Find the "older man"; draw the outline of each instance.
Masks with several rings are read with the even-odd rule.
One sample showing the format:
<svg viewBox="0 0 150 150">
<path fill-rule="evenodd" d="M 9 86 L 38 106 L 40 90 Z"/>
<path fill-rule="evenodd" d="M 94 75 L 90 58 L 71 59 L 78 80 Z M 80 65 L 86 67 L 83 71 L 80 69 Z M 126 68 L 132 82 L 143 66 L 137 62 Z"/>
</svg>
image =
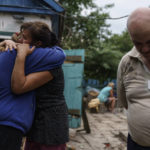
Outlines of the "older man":
<svg viewBox="0 0 150 150">
<path fill-rule="evenodd" d="M 117 79 L 118 84 L 117 85 L 118 100 L 122 102 L 123 106 L 127 109 L 127 117 L 129 130 L 128 141 L 128 150 L 150 150 L 150 8 L 139 8 L 134 11 L 131 14 L 128 19 L 127 23 L 127 27 L 133 43 L 135 47 L 124 56 L 121 61 L 118 68 Z"/>
</svg>

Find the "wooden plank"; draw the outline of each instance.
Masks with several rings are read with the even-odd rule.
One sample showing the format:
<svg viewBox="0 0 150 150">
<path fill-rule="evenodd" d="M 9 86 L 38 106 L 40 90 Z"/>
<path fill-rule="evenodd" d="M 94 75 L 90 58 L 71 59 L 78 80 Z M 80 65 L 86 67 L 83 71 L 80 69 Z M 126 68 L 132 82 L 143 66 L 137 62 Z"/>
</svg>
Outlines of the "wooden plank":
<svg viewBox="0 0 150 150">
<path fill-rule="evenodd" d="M 65 86 L 64 93 L 66 101 L 69 111 L 69 127 L 74 128 L 80 127 L 81 123 L 81 119 L 82 111 L 81 113 L 82 101 L 82 82 L 84 67 L 84 50 L 64 50 L 64 51 L 66 55 L 66 60 L 64 64 L 63 63 L 63 68 L 65 80 Z"/>
<path fill-rule="evenodd" d="M 73 50 L 64 50 L 64 51 L 67 57 L 68 56 L 81 56 L 82 58 L 82 62 L 84 62 L 84 58 L 85 54 L 84 53 L 84 49 L 75 49 Z"/>
<path fill-rule="evenodd" d="M 82 62 L 82 56 L 66 56 L 66 57 L 65 61 L 74 62 Z"/>
<path fill-rule="evenodd" d="M 80 110 L 81 109 L 69 109 L 68 112 L 70 115 L 74 115 L 78 117 L 80 117 L 80 113 L 81 115 Z"/>
</svg>

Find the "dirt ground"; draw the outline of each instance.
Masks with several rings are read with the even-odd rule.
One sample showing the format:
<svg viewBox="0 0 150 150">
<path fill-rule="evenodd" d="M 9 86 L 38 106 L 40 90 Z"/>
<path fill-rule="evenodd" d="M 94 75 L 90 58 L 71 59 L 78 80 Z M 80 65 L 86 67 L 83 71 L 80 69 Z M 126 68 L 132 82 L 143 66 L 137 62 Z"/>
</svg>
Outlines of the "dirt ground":
<svg viewBox="0 0 150 150">
<path fill-rule="evenodd" d="M 118 112 L 112 113 L 108 112 L 102 113 L 91 113 L 87 112 L 88 119 L 90 126 L 91 132 L 92 133 L 88 134 L 84 131 L 77 132 L 78 129 L 70 129 L 70 141 L 68 144 L 68 145 L 73 148 L 69 150 L 126 150 L 126 146 L 127 128 L 127 124 L 126 117 L 124 112 Z M 82 124 L 80 129 L 82 129 L 83 129 Z"/>
</svg>

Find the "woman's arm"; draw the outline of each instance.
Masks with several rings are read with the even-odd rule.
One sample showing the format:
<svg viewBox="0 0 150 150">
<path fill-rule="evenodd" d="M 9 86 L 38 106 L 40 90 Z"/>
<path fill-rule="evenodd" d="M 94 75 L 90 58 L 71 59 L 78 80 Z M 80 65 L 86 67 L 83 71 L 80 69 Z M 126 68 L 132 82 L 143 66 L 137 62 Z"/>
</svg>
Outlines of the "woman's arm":
<svg viewBox="0 0 150 150">
<path fill-rule="evenodd" d="M 24 68 L 25 70 L 25 64 L 26 56 L 32 53 L 35 47 L 34 47 L 30 49 L 28 44 L 22 44 L 17 46 L 17 54 L 14 67 L 12 74 L 11 81 L 11 85 L 12 91 L 16 94 L 21 94 L 35 89 L 41 86 L 49 81 L 53 79 L 53 77 L 49 71 L 38 72 L 36 73 L 32 73 L 26 76 L 25 75 Z"/>
<path fill-rule="evenodd" d="M 110 97 L 114 97 L 113 93 L 113 89 L 111 89 L 110 92 Z"/>
</svg>

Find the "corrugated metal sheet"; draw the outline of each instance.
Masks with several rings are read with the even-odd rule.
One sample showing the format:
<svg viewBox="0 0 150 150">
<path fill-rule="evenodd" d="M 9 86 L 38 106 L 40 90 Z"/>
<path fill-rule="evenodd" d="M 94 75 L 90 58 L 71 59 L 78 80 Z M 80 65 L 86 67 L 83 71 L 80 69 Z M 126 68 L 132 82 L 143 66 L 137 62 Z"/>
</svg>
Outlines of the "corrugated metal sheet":
<svg viewBox="0 0 150 150">
<path fill-rule="evenodd" d="M 53 0 L 42 0 L 48 4 L 53 6 L 53 9 L 57 11 L 58 12 L 63 12 L 64 10 L 64 8 L 62 7 L 57 3 Z"/>
<path fill-rule="evenodd" d="M 37 4 L 35 0 L 0 0 L 0 5 L 3 6 L 8 6 L 15 7 L 13 6 L 21 7 L 19 6 L 26 7 L 35 7 L 33 6 L 37 7 L 40 7 L 40 5 L 38 2 Z"/>
<path fill-rule="evenodd" d="M 62 30 L 62 25 L 63 21 L 61 21 L 61 17 L 62 18 L 59 14 L 64 12 L 64 8 L 62 7 L 57 3 L 53 0 L 0 0 L 0 12 L 1 16 L 3 14 L 7 15 L 5 19 L 4 18 L 2 19 L 1 17 L 0 25 L 0 31 L 4 32 L 2 33 L 0 33 L 0 39 L 5 39 L 10 38 L 10 33 L 7 34 L 8 35 L 3 35 L 5 34 L 8 32 L 17 32 L 17 30 L 21 23 L 25 21 L 29 21 L 30 20 L 28 16 L 27 15 L 31 16 L 31 20 L 33 15 L 34 17 L 33 21 L 42 21 L 42 18 L 46 19 L 47 15 L 49 15 L 49 17 L 48 22 L 50 19 L 52 23 L 50 27 L 51 29 L 51 26 L 53 30 L 60 39 L 62 37 L 60 37 Z M 15 16 L 17 15 L 23 18 L 22 20 L 20 19 L 21 20 L 15 18 L 14 20 L 14 16 Z M 7 27 L 8 24 L 12 27 L 8 31 L 5 27 L 9 28 Z M 5 26 L 3 30 L 1 27 L 1 26 Z M 11 21 L 9 20 L 10 18 L 11 16 Z M 15 25 L 17 27 L 14 27 L 14 23 Z M 13 16 L 13 21 L 12 19 Z M 8 21 L 9 23 L 6 22 Z"/>
<path fill-rule="evenodd" d="M 21 13 L 36 14 L 47 14 L 52 15 L 56 13 L 52 10 L 50 9 L 41 9 L 37 8 L 39 9 L 35 8 L 25 8 L 21 7 L 17 8 L 11 7 L 0 7 L 0 12 L 10 12 Z"/>
<path fill-rule="evenodd" d="M 2 12 L 6 11 L 7 12 L 16 12 L 31 13 L 48 14 L 56 14 L 56 12 L 63 12 L 64 10 L 60 5 L 52 0 L 0 0 L 0 11 Z"/>
<path fill-rule="evenodd" d="M 82 60 L 82 61 L 77 63 L 75 62 L 68 62 L 63 64 L 64 75 L 65 79 L 65 88 L 64 92 L 66 101 L 68 106 L 68 109 L 73 112 L 78 112 L 76 114 L 80 116 L 73 115 L 70 115 L 69 118 L 69 124 L 71 128 L 76 128 L 80 126 L 81 122 L 81 115 L 82 109 L 81 111 L 82 105 L 82 97 L 83 93 L 82 88 L 82 83 L 84 67 L 84 50 L 65 50 L 66 55 L 69 56 L 81 56 Z M 78 113 L 79 112 L 79 115 Z"/>
</svg>

